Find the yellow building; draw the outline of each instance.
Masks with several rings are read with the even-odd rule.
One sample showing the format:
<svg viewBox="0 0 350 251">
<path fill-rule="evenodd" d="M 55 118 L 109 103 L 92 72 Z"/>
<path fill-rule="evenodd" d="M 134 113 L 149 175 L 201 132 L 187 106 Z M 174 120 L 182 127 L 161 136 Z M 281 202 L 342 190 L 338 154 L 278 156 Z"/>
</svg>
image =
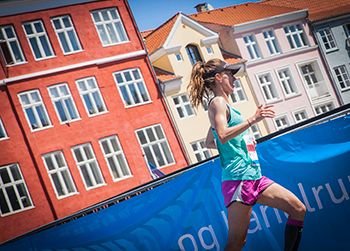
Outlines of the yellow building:
<svg viewBox="0 0 350 251">
<path fill-rule="evenodd" d="M 221 50 L 219 44 L 219 38 L 218 34 L 208 29 L 182 13 L 178 13 L 155 30 L 142 32 L 148 50 L 149 56 L 158 78 L 161 91 L 180 140 L 190 163 L 195 163 L 217 154 L 217 152 L 206 148 L 204 142 L 210 125 L 209 122 L 206 107 L 201 106 L 197 110 L 191 106 L 187 89 L 190 79 L 192 66 L 196 61 L 201 61 L 205 62 L 213 58 L 219 58 L 231 63 L 244 65 L 245 61 Z M 234 106 L 246 117 L 253 115 L 256 109 L 256 100 L 251 90 L 250 83 L 244 70 L 238 76 L 238 80 L 236 84 L 236 90 L 231 100 Z M 259 125 L 252 128 L 254 134 L 259 137 L 267 134 L 265 124 L 261 123 Z"/>
</svg>

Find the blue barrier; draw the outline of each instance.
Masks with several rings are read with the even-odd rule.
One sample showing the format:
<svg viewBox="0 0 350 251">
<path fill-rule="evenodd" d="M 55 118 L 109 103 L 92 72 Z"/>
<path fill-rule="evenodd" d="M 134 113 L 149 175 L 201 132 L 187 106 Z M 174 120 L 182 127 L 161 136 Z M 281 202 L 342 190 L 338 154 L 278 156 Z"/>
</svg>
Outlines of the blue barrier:
<svg viewBox="0 0 350 251">
<path fill-rule="evenodd" d="M 215 158 L 183 173 L 171 180 L 149 191 L 112 206 L 61 225 L 23 236 L 23 237 L 0 246 L 0 251 L 27 250 L 129 250 L 162 250 L 224 250 L 227 234 L 227 218 L 220 189 L 220 168 L 219 159 Z M 291 190 L 306 204 L 308 211 L 305 220 L 305 226 L 300 250 L 350 250 L 347 228 L 350 224 L 350 204 L 349 200 L 350 186 L 350 116 L 345 116 L 325 123 L 283 135 L 261 143 L 257 147 L 263 172 L 267 176 Z M 283 212 L 259 205 L 254 205 L 245 250 L 253 251 L 282 250 L 284 226 L 287 218 Z"/>
</svg>

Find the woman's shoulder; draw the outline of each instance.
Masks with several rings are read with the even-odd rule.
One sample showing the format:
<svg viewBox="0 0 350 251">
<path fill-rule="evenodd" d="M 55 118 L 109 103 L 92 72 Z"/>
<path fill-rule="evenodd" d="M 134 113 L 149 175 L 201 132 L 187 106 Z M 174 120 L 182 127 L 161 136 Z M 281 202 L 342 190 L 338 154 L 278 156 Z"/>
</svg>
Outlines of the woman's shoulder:
<svg viewBox="0 0 350 251">
<path fill-rule="evenodd" d="M 219 107 L 226 106 L 227 104 L 224 98 L 219 96 L 215 96 L 217 97 L 212 98 L 209 103 L 209 106 L 215 107 Z"/>
</svg>

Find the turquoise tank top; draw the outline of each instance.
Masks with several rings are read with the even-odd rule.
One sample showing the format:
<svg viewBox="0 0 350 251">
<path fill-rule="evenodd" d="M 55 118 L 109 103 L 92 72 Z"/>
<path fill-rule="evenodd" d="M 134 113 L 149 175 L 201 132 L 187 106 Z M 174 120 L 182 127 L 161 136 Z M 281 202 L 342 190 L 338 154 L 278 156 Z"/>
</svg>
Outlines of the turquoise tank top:
<svg viewBox="0 0 350 251">
<path fill-rule="evenodd" d="M 244 132 L 226 142 L 227 143 L 222 144 L 219 139 L 216 130 L 212 128 L 220 158 L 222 169 L 222 181 L 231 180 L 256 180 L 261 178 L 261 171 L 260 166 L 257 162 L 252 160 L 249 155 L 246 143 L 244 139 L 244 135 L 246 135 L 247 131 Z M 227 105 L 229 109 L 230 115 L 228 123 L 228 127 L 232 127 L 237 125 L 243 122 L 243 119 L 240 113 L 231 106 Z"/>
</svg>

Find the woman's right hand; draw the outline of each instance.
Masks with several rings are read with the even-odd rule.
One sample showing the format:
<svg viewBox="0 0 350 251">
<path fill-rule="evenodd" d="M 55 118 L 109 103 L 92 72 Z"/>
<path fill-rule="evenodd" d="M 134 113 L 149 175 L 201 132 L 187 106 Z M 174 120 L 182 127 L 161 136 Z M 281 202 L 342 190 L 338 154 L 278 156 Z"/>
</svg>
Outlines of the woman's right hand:
<svg viewBox="0 0 350 251">
<path fill-rule="evenodd" d="M 249 120 L 249 121 L 251 124 L 260 122 L 261 121 L 266 118 L 271 118 L 275 117 L 275 113 L 272 109 L 273 106 L 271 105 L 259 105 L 254 115 Z"/>
</svg>

